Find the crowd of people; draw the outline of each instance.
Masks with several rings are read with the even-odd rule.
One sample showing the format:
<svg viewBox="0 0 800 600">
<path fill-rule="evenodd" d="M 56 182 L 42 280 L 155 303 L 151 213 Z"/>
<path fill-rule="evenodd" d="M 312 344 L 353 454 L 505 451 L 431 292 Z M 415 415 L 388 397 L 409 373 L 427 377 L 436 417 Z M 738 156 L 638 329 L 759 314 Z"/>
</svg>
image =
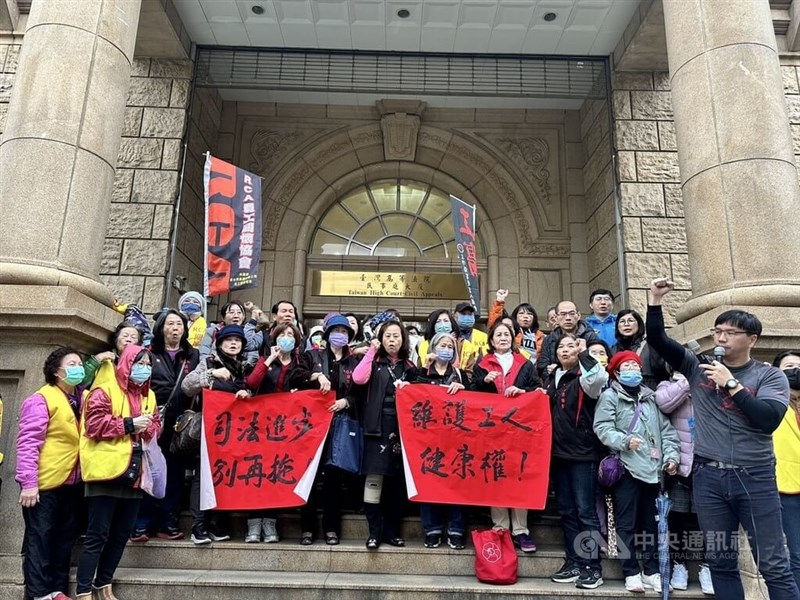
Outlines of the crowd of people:
<svg viewBox="0 0 800 600">
<path fill-rule="evenodd" d="M 268 315 L 250 302 L 231 301 L 221 307 L 219 323 L 205 322 L 205 299 L 198 293 L 183 294 L 176 308 L 161 309 L 151 324 L 133 312 L 112 332 L 109 350 L 87 358 L 68 346 L 55 349 L 43 363 L 44 386 L 22 402 L 17 443 L 17 479 L 25 524 L 24 569 L 26 592 L 33 600 L 66 598 L 71 550 L 79 533 L 85 535 L 78 564 L 77 598 L 115 599 L 111 583 L 127 542 L 184 539 L 178 519 L 187 472 L 193 472 L 190 488 L 191 541 L 199 546 L 230 539 L 230 525 L 222 513 L 200 509 L 200 457 L 179 454 L 171 443 L 178 418 L 185 409 L 202 410 L 202 390 L 228 391 L 238 398 L 316 388 L 330 398 L 329 412 L 346 412 L 361 422 L 365 434 L 360 484 L 368 530 L 366 549 L 406 545 L 400 529 L 407 501 L 395 398 L 397 389 L 421 383 L 443 385 L 452 396 L 466 390 L 515 396 L 539 389 L 547 391 L 552 419 L 551 483 L 564 535 L 565 562 L 551 580 L 591 590 L 603 584 L 601 559 L 606 537 L 605 514 L 597 509 L 604 492 L 611 496 L 626 590 L 687 589 L 690 533 L 698 519 L 703 535 L 700 581 L 703 591 L 727 600 L 743 598 L 734 538 L 741 524 L 749 535 L 755 559 L 773 599 L 800 599 L 800 352 L 783 352 L 770 366 L 749 356 L 762 331 L 756 316 L 736 309 L 720 314 L 712 330 L 714 344 L 723 349 L 723 360 L 696 355 L 667 337 L 660 305 L 672 282 L 653 281 L 647 316 L 628 309 L 614 313 L 614 293 L 600 288 L 591 293 L 587 318 L 567 299 L 548 309 L 542 324 L 537 309 L 525 301 L 509 311 L 507 290 L 498 290 L 484 332 L 477 327 L 475 307 L 465 302 L 433 311 L 423 326 L 407 322 L 392 308 L 363 320 L 352 314 L 328 314 L 319 325 L 305 331 L 293 302 L 277 302 Z M 345 474 L 334 467 L 320 467 L 310 499 L 301 510 L 301 545 L 312 545 L 317 537 L 317 510 L 322 509 L 322 539 L 329 545 L 339 544 Z M 464 549 L 467 525 L 463 506 L 420 504 L 425 547 Z M 671 581 L 660 581 L 655 498 L 664 478 L 675 504 L 669 525 L 683 543 L 671 552 L 675 564 Z M 488 506 L 494 528 L 508 529 L 522 553 L 538 549 L 524 509 Z M 142 492 L 141 455 L 156 441 L 166 460 L 166 490 L 160 500 Z M 279 542 L 278 514 L 271 509 L 247 513 L 245 542 Z M 625 471 L 610 490 L 598 488 L 598 465 L 604 457 L 618 454 Z M 88 509 L 84 524 L 76 507 Z"/>
</svg>

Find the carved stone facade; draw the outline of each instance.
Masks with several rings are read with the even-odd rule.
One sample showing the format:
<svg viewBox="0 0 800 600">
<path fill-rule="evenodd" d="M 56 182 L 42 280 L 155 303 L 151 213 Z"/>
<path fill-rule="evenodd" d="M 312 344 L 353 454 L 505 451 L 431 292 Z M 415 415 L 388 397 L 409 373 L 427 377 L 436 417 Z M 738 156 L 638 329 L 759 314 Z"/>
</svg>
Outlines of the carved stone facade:
<svg viewBox="0 0 800 600">
<path fill-rule="evenodd" d="M 378 308 L 378 300 L 367 298 L 324 299 L 310 296 L 309 272 L 333 263 L 346 270 L 397 269 L 460 272 L 456 260 L 400 259 L 355 256 L 339 257 L 309 255 L 310 241 L 322 216 L 338 200 L 358 186 L 378 180 L 399 179 L 430 184 L 478 206 L 478 233 L 487 256 L 481 256 L 483 305 L 488 306 L 498 286 L 512 289 L 511 304 L 523 297 L 543 307 L 563 297 L 587 292 L 585 244 L 573 240 L 573 223 L 581 223 L 582 215 L 572 215 L 570 205 L 577 211 L 583 202 L 578 111 L 535 111 L 449 110 L 403 105 L 381 101 L 374 107 L 302 106 L 223 103 L 218 152 L 264 177 L 264 228 L 261 278 L 266 283 L 256 299 L 268 307 L 278 298 L 290 298 L 311 315 L 337 309 L 364 312 Z M 401 298 L 394 304 L 405 314 L 424 317 L 438 303 Z M 254 297 L 253 291 L 241 296 Z"/>
</svg>

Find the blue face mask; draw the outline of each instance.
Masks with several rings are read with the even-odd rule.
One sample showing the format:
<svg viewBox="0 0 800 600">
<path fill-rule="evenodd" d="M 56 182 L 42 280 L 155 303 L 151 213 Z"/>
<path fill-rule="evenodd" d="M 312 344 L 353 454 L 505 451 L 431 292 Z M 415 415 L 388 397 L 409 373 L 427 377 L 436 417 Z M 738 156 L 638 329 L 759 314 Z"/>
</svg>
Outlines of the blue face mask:
<svg viewBox="0 0 800 600">
<path fill-rule="evenodd" d="M 473 329 L 475 322 L 475 315 L 459 315 L 457 319 L 457 323 L 461 329 Z"/>
<path fill-rule="evenodd" d="M 181 308 L 181 312 L 182 312 L 188 315 L 200 313 L 202 309 L 198 305 L 192 304 L 184 304 Z"/>
<path fill-rule="evenodd" d="M 140 385 L 149 380 L 151 375 L 152 370 L 150 365 L 135 364 L 132 368 L 130 375 L 130 380 L 136 384 Z"/>
<path fill-rule="evenodd" d="M 452 326 L 449 320 L 447 321 L 439 322 L 435 323 L 434 329 L 435 333 L 452 333 Z"/>
<path fill-rule="evenodd" d="M 451 348 L 437 348 L 435 351 L 438 360 L 445 363 L 448 363 L 452 361 L 454 354 L 454 350 Z"/>
<path fill-rule="evenodd" d="M 277 344 L 282 353 L 290 353 L 295 347 L 295 341 L 292 337 L 278 337 Z"/>
<path fill-rule="evenodd" d="M 80 384 L 83 380 L 85 376 L 85 371 L 83 365 L 74 365 L 70 366 L 64 367 L 66 376 L 62 379 L 66 384 L 74 386 Z"/>
<path fill-rule="evenodd" d="M 629 387 L 636 387 L 640 385 L 643 379 L 641 371 L 623 371 L 618 374 L 618 379 L 620 383 L 624 386 Z"/>
</svg>

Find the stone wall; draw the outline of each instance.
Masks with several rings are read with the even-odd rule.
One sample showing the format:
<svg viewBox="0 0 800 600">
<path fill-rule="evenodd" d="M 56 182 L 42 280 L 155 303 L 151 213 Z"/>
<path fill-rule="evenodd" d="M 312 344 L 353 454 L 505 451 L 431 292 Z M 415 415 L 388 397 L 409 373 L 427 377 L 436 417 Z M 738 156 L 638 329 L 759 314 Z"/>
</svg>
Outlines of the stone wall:
<svg viewBox="0 0 800 600">
<path fill-rule="evenodd" d="M 101 267 L 101 278 L 120 301 L 138 303 L 147 314 L 156 311 L 163 303 L 175 204 L 181 163 L 182 139 L 184 135 L 192 69 L 190 60 L 138 59 L 134 61 L 121 143 Z"/>
<path fill-rule="evenodd" d="M 781 67 L 783 78 L 783 83 L 794 146 L 794 152 L 796 164 L 800 173 L 800 86 L 797 84 L 800 79 L 800 56 L 784 55 L 781 58 Z"/>
<path fill-rule="evenodd" d="M 610 126 L 608 101 L 601 99 L 593 99 L 585 101 L 580 111 L 581 125 L 581 138 L 586 159 L 583 170 L 586 243 L 588 255 L 588 280 L 590 289 L 607 288 L 616 293 L 620 293 L 618 253 L 613 168 L 609 130 Z M 582 312 L 587 309 L 588 292 L 585 298 L 573 298 Z"/>
<path fill-rule="evenodd" d="M 612 99 L 615 130 L 614 145 L 617 161 L 626 271 L 628 300 L 629 306 L 641 312 L 646 310 L 646 291 L 652 278 L 661 275 L 669 277 L 676 283 L 676 292 L 667 296 L 665 303 L 667 324 L 674 324 L 674 314 L 690 295 L 691 289 L 679 170 L 668 75 L 660 72 L 624 73 L 614 73 Z"/>
<path fill-rule="evenodd" d="M 11 95 L 21 45 L 10 36 L 2 36 L 0 39 L 0 135 L 4 131 L 5 127 L 6 116 Z"/>
<path fill-rule="evenodd" d="M 229 160 L 233 157 L 226 154 L 219 154 L 216 150 L 222 107 L 222 101 L 216 89 L 200 88 L 195 90 L 191 105 L 186 163 L 180 210 L 178 218 L 175 260 L 173 267 L 173 280 L 177 277 L 181 278 L 185 290 L 203 291 L 203 263 L 205 215 L 204 210 L 203 172 L 205 161 L 205 153 L 209 151 L 220 158 Z M 170 285 L 167 299 L 169 305 L 174 305 L 180 293 Z M 208 313 L 215 319 L 215 310 Z"/>
</svg>

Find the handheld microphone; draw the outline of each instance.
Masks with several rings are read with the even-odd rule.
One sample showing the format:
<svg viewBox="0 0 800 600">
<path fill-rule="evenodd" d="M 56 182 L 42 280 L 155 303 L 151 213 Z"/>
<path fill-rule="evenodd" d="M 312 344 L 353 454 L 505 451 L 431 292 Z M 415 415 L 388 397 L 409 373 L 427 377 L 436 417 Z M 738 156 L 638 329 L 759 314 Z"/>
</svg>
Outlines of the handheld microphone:
<svg viewBox="0 0 800 600">
<path fill-rule="evenodd" d="M 726 350 L 724 347 L 720 346 L 716 346 L 713 351 L 714 356 L 715 360 L 721 363 L 726 354 Z"/>
</svg>

